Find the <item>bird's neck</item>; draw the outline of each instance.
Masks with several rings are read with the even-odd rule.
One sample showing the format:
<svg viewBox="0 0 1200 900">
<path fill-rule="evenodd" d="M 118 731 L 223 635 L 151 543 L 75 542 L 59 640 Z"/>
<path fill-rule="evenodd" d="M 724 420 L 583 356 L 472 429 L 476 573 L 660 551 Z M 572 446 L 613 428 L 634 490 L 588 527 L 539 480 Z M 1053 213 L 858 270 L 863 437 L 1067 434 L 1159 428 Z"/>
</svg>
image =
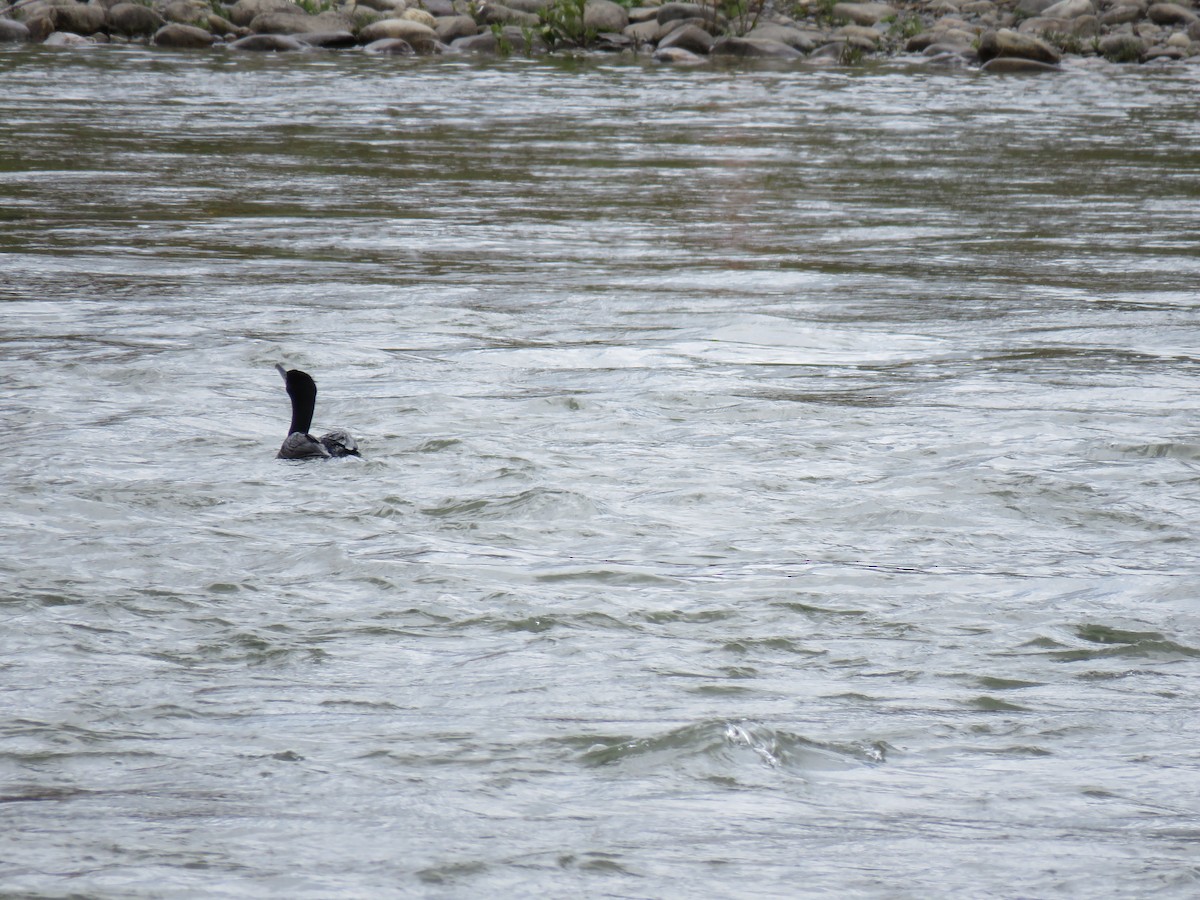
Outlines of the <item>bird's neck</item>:
<svg viewBox="0 0 1200 900">
<path fill-rule="evenodd" d="M 289 433 L 307 433 L 310 429 L 315 406 L 315 396 L 292 395 L 292 416 Z"/>
</svg>

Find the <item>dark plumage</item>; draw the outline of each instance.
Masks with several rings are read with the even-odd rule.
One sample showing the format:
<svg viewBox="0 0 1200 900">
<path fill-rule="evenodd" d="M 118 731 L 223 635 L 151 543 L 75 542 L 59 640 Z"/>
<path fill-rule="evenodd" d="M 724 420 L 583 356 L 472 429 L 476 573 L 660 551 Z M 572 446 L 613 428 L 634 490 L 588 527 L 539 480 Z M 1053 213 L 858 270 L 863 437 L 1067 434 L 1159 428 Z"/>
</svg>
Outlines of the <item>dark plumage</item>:
<svg viewBox="0 0 1200 900">
<path fill-rule="evenodd" d="M 286 370 L 279 364 L 275 366 L 285 381 L 286 389 L 292 403 L 292 416 L 289 432 L 276 457 L 282 459 L 321 459 L 333 457 L 360 456 L 356 441 L 344 430 L 334 430 L 318 438 L 308 433 L 314 412 L 317 392 L 315 381 L 306 373 L 299 370 Z"/>
</svg>

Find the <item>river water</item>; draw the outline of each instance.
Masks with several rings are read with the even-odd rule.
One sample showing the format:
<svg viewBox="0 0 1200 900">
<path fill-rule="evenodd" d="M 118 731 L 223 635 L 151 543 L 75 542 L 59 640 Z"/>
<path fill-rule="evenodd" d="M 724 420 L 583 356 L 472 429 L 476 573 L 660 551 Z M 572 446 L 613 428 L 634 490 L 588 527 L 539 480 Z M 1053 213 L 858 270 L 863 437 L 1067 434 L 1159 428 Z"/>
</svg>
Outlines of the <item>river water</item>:
<svg viewBox="0 0 1200 900">
<path fill-rule="evenodd" d="M 1080 68 L 1052 78 L 993 77 L 896 65 L 855 69 L 678 70 L 631 62 L 409 61 L 350 54 L 275 57 L 10 47 L 0 50 L 0 416 L 9 437 L 0 475 L 0 894 L 43 897 L 1057 897 L 1195 896 L 1200 887 L 1200 723 L 1195 696 L 1200 670 L 1200 403 L 1200 68 Z M 344 426 L 360 439 L 363 461 L 277 462 L 289 414 L 275 362 L 309 370 L 321 386 L 315 427 Z"/>
</svg>

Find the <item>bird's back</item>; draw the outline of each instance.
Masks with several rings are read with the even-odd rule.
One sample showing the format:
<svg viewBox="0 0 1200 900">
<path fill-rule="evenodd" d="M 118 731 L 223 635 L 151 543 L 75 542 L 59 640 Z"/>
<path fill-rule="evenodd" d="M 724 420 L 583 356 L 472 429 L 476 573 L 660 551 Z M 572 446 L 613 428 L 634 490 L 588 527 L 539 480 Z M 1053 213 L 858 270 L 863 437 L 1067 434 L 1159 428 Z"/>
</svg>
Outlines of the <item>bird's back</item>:
<svg viewBox="0 0 1200 900">
<path fill-rule="evenodd" d="M 289 435 L 283 443 L 277 455 L 278 459 L 301 459 L 328 458 L 332 455 L 326 448 L 323 443 L 309 434 L 301 432 L 296 432 Z"/>
</svg>

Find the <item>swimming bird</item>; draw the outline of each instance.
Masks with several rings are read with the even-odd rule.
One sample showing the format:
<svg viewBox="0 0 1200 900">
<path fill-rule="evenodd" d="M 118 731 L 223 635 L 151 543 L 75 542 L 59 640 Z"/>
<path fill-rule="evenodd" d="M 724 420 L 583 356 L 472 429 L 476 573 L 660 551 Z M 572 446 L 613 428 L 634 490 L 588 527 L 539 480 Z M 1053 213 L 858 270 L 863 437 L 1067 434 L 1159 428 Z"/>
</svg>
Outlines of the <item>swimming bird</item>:
<svg viewBox="0 0 1200 900">
<path fill-rule="evenodd" d="M 352 456 L 361 456 L 355 441 L 345 430 L 334 430 L 318 438 L 308 433 L 314 412 L 317 390 L 314 380 L 306 373 L 297 369 L 287 370 L 277 363 L 276 368 L 283 377 L 292 406 L 292 417 L 288 435 L 277 454 L 278 459 L 311 459 Z"/>
</svg>

